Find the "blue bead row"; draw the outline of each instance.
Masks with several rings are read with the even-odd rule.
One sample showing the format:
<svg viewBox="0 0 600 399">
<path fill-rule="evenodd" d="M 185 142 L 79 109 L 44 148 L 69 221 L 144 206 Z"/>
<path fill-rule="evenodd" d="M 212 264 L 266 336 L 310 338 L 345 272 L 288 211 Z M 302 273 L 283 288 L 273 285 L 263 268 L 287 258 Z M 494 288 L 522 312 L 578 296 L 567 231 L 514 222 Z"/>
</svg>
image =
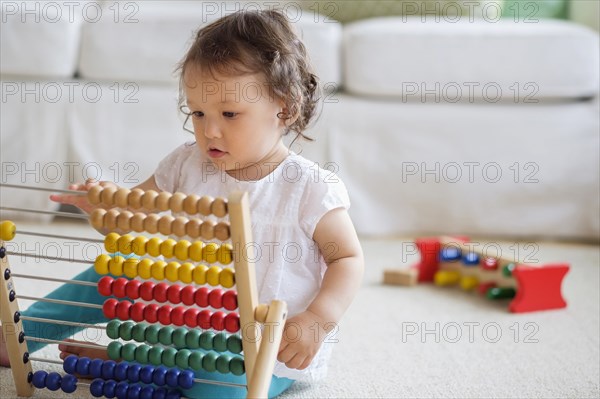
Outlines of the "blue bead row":
<svg viewBox="0 0 600 399">
<path fill-rule="evenodd" d="M 181 392 L 174 390 L 169 390 L 165 388 L 136 384 L 131 384 L 125 381 L 118 382 L 113 380 L 105 380 L 97 378 L 99 379 L 94 379 L 90 385 L 90 393 L 95 397 L 101 397 L 123 399 L 181 399 Z"/>
<path fill-rule="evenodd" d="M 462 256 L 460 248 L 450 246 L 443 248 L 440 252 L 440 262 L 451 262 L 458 261 L 462 259 L 463 264 L 467 266 L 475 266 L 479 264 L 480 258 L 478 254 L 473 252 L 469 252 Z"/>
<path fill-rule="evenodd" d="M 173 388 L 180 387 L 186 389 L 192 388 L 194 382 L 194 373 L 190 370 L 181 370 L 177 368 L 169 368 L 161 366 L 146 365 L 142 366 L 136 363 L 122 362 L 117 363 L 113 360 L 91 359 L 87 357 L 80 358 L 75 355 L 70 355 L 63 361 L 63 370 L 69 374 L 75 373 L 93 378 L 101 378 L 105 380 L 109 380 L 139 382 L 161 386 L 167 385 Z"/>
<path fill-rule="evenodd" d="M 62 376 L 58 373 L 54 372 L 49 373 L 40 369 L 33 374 L 32 382 L 35 387 L 41 389 L 46 388 L 52 391 L 56 391 L 59 389 L 66 393 L 71 393 L 75 391 L 77 387 L 77 378 L 72 375 L 66 375 Z"/>
</svg>

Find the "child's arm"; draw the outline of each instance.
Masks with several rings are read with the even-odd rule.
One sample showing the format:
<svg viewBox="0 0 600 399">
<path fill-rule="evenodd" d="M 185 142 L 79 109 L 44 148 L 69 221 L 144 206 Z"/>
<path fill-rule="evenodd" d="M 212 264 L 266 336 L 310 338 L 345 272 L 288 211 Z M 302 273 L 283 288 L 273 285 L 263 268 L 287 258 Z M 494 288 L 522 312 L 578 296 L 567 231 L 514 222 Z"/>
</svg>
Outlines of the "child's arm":
<svg viewBox="0 0 600 399">
<path fill-rule="evenodd" d="M 318 351 L 326 334 L 335 327 L 352 301 L 360 286 L 364 269 L 364 262 L 362 250 L 352 222 L 346 210 L 339 208 L 329 212 L 321 219 L 316 228 L 313 238 L 324 257 L 327 267 L 320 291 L 305 311 L 288 320 L 286 327 L 293 326 L 293 330 L 290 334 L 291 341 L 287 340 L 285 331 L 277 359 L 290 368 L 303 369 L 308 366 Z"/>
</svg>

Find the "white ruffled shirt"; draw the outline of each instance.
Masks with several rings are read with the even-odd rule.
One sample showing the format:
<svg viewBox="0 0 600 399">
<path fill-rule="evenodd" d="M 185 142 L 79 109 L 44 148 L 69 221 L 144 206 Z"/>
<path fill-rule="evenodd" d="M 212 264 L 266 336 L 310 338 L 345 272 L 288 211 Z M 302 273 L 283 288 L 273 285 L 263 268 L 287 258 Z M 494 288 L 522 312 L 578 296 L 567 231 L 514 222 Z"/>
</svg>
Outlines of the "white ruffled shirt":
<svg viewBox="0 0 600 399">
<path fill-rule="evenodd" d="M 226 198 L 232 191 L 246 191 L 249 195 L 252 231 L 255 250 L 256 279 L 260 303 L 269 303 L 273 298 L 285 301 L 288 307 L 288 317 L 292 317 L 306 309 L 318 293 L 326 267 L 323 257 L 312 237 L 318 223 L 325 214 L 336 208 L 349 208 L 350 204 L 345 185 L 333 172 L 322 169 L 316 164 L 292 152 L 280 165 L 273 165 L 271 173 L 260 180 L 240 181 L 217 169 L 208 158 L 204 158 L 194 142 L 180 146 L 160 162 L 155 174 L 156 185 L 162 190 L 166 191 Z M 304 370 L 290 369 L 278 361 L 275 366 L 274 375 L 297 380 L 320 380 L 326 375 L 333 339 L 330 334 L 308 368 Z M 320 329 L 312 329 L 301 333 L 315 334 Z"/>
</svg>

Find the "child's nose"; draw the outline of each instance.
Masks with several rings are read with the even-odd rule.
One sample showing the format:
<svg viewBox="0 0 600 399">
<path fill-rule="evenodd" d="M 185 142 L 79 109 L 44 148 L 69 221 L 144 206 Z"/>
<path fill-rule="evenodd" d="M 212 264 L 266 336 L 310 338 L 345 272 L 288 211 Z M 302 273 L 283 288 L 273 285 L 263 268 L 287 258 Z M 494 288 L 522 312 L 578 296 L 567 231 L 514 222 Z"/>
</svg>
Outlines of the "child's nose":
<svg viewBox="0 0 600 399">
<path fill-rule="evenodd" d="M 220 138 L 221 136 L 221 132 L 220 128 L 218 124 L 208 120 L 205 122 L 204 131 L 204 136 L 208 138 Z"/>
</svg>

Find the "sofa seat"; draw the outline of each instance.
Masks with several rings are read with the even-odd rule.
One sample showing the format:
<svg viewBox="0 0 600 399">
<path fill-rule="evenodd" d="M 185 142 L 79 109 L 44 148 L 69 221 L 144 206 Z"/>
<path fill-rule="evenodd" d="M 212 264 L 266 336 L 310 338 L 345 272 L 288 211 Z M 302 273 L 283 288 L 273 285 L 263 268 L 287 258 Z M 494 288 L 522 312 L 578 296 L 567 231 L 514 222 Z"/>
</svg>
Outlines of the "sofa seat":
<svg viewBox="0 0 600 399">
<path fill-rule="evenodd" d="M 600 206 L 598 195 L 600 188 L 598 149 L 600 145 L 597 101 L 541 104 L 399 104 L 391 101 L 367 99 L 343 95 L 337 104 L 329 104 L 329 118 L 336 123 L 321 127 L 329 138 L 330 159 L 334 160 L 327 168 L 337 171 L 348 187 L 352 202 L 350 213 L 358 231 L 369 236 L 412 234 L 416 231 L 426 234 L 448 233 L 497 237 L 560 237 L 574 239 L 583 239 L 600 236 Z"/>
</svg>

